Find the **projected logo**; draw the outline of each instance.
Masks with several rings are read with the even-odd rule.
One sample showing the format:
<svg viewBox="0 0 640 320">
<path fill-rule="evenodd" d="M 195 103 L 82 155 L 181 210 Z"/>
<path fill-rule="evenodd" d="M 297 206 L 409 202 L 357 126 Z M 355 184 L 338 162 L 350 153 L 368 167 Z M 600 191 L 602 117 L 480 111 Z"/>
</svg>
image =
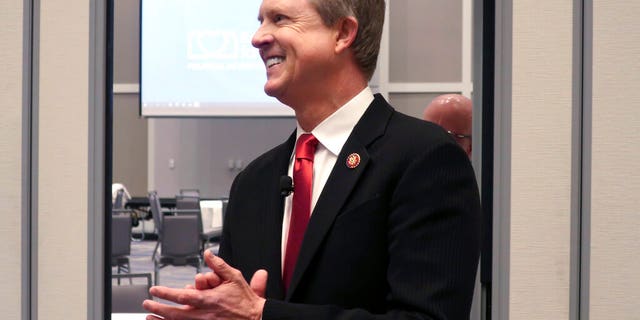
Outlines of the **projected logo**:
<svg viewBox="0 0 640 320">
<path fill-rule="evenodd" d="M 257 50 L 250 45 L 251 34 L 246 32 L 239 32 L 231 30 L 195 30 L 188 33 L 188 38 L 187 55 L 189 60 L 195 62 L 201 62 L 205 61 L 214 62 L 224 62 L 242 60 L 255 60 L 257 57 Z"/>
</svg>

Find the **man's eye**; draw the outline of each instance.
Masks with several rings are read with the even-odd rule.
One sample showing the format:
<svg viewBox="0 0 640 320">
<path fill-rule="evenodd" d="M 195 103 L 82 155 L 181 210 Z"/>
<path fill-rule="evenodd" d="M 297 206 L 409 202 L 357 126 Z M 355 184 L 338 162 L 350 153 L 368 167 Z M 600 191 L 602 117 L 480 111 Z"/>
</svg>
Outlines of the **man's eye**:
<svg viewBox="0 0 640 320">
<path fill-rule="evenodd" d="M 282 15 L 277 15 L 275 16 L 274 17 L 274 22 L 279 22 L 285 19 L 286 17 Z"/>
</svg>

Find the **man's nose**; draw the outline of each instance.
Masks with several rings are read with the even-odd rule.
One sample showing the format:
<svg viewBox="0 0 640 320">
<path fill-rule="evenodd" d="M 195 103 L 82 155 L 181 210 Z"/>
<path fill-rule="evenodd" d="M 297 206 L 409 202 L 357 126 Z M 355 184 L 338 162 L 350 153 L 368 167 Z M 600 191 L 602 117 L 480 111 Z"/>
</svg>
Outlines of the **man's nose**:
<svg viewBox="0 0 640 320">
<path fill-rule="evenodd" d="M 251 41 L 253 47 L 257 48 L 261 48 L 270 43 L 273 41 L 273 37 L 267 26 L 264 25 L 266 24 L 261 24 L 261 25 L 258 29 L 254 34 Z"/>
</svg>

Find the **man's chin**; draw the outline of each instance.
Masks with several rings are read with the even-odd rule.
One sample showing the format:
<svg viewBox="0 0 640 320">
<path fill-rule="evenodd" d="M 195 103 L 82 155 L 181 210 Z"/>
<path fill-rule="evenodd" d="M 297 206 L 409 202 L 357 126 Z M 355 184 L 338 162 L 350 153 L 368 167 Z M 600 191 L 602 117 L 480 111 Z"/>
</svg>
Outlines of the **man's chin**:
<svg viewBox="0 0 640 320">
<path fill-rule="evenodd" d="M 270 85 L 267 82 L 264 87 L 264 91 L 268 96 L 273 97 L 279 100 L 280 100 L 281 91 L 279 87 L 278 86 Z"/>
<path fill-rule="evenodd" d="M 292 106 L 288 103 L 292 102 L 288 100 L 286 96 L 279 91 L 268 91 L 265 87 L 265 92 L 267 95 L 276 99 L 281 103 L 287 106 L 291 107 Z"/>
<path fill-rule="evenodd" d="M 277 98 L 274 93 L 274 91 L 269 89 L 266 86 L 264 89 L 265 94 L 271 97 L 273 97 Z"/>
</svg>

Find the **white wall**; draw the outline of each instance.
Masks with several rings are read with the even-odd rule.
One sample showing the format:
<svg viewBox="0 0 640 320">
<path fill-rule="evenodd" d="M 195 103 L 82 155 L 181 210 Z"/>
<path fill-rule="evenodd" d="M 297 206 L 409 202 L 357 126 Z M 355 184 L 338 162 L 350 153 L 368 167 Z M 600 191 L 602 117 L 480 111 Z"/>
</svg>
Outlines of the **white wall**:
<svg viewBox="0 0 640 320">
<path fill-rule="evenodd" d="M 87 229 L 88 198 L 89 130 L 88 126 L 89 100 L 89 61 L 90 39 L 89 25 L 90 1 L 71 0 L 67 1 L 44 1 L 40 3 L 39 80 L 38 177 L 37 250 L 38 254 L 37 269 L 37 307 L 39 319 L 87 319 L 88 234 Z"/>
<path fill-rule="evenodd" d="M 640 304 L 640 104 L 640 20 L 640 2 L 631 0 L 625 1 L 611 1 L 599 0 L 593 2 L 593 103 L 591 219 L 590 282 L 590 319 L 638 319 Z"/>
<path fill-rule="evenodd" d="M 574 33 L 581 27 L 573 14 L 583 14 L 578 2 L 538 1 L 507 1 L 514 7 L 507 13 L 511 27 L 505 47 L 498 46 L 498 52 L 508 55 L 510 74 L 496 86 L 507 86 L 506 97 L 497 97 L 496 108 L 505 107 L 510 114 L 505 120 L 498 113 L 495 118 L 506 122 L 505 129 L 496 133 L 496 139 L 508 153 L 495 155 L 506 158 L 509 187 L 502 189 L 500 184 L 495 184 L 499 200 L 507 196 L 508 209 L 496 213 L 508 216 L 506 229 L 493 231 L 508 234 L 506 261 L 499 262 L 507 267 L 508 283 L 495 289 L 507 291 L 499 295 L 503 300 L 494 300 L 494 310 L 507 310 L 507 314 L 494 312 L 494 319 L 572 319 L 580 316 L 592 319 L 637 319 L 640 296 L 640 214 L 640 122 L 638 82 L 640 78 L 640 4 L 636 1 L 601 1 L 585 2 L 585 52 L 576 52 Z M 576 241 L 579 228 L 578 213 L 583 219 L 582 257 L 573 256 L 580 248 Z M 580 133 L 580 118 L 575 118 L 577 110 L 584 113 L 584 132 Z M 586 63 L 583 74 L 573 73 L 583 57 Z M 584 286 L 578 287 L 578 272 L 581 267 Z M 582 306 L 574 302 L 580 294 Z M 582 147 L 579 134 L 584 134 Z"/>
<path fill-rule="evenodd" d="M 510 319 L 568 319 L 569 292 L 571 169 L 572 77 L 572 3 L 568 1 L 513 1 L 512 76 L 511 214 L 510 288 L 509 311 Z"/>
<path fill-rule="evenodd" d="M 22 291 L 21 283 L 22 235 L 22 195 L 21 191 L 22 161 L 22 70 L 23 46 L 22 1 L 0 1 L 0 68 L 2 75 L 0 79 L 0 102 L 2 106 L 2 115 L 0 119 L 0 191 L 0 242 L 2 246 L 2 262 L 0 266 L 0 307 L 4 319 L 19 319 L 21 313 Z"/>
</svg>

